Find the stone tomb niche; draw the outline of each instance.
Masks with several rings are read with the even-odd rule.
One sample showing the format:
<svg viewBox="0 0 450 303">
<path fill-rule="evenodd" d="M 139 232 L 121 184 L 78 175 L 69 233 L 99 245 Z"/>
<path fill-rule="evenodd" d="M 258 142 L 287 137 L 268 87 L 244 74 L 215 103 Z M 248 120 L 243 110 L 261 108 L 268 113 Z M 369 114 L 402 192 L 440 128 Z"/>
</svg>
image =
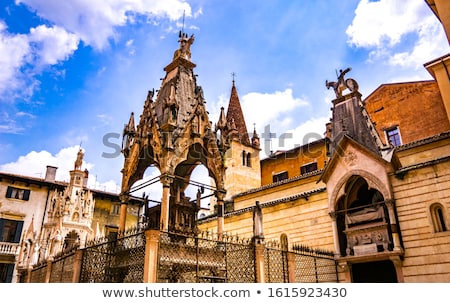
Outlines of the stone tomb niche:
<svg viewBox="0 0 450 303">
<path fill-rule="evenodd" d="M 375 189 L 369 189 L 366 181 L 363 178 L 359 177 L 348 182 L 352 183 L 347 189 L 345 205 L 346 205 L 343 218 L 344 222 L 344 232 L 346 239 L 345 255 L 349 256 L 355 256 L 370 255 L 391 250 L 391 236 L 389 230 L 389 221 L 387 209 L 382 194 Z"/>
<path fill-rule="evenodd" d="M 345 232 L 347 239 L 347 243 L 346 254 L 358 256 L 361 255 L 373 254 L 388 250 L 389 246 L 388 224 L 383 205 L 379 205 L 374 206 L 370 206 L 345 215 L 346 227 Z"/>
</svg>

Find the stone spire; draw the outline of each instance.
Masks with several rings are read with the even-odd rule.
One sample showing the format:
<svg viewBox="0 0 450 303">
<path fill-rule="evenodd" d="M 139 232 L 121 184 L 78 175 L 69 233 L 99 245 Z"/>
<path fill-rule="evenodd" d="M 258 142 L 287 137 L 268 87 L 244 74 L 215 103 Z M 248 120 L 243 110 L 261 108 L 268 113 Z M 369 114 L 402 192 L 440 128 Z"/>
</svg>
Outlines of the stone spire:
<svg viewBox="0 0 450 303">
<path fill-rule="evenodd" d="M 229 125 L 234 126 L 237 131 L 238 137 L 239 142 L 247 146 L 251 146 L 250 140 L 243 113 L 234 80 L 233 78 L 231 93 L 227 113 L 226 118 Z"/>
<path fill-rule="evenodd" d="M 252 146 L 257 149 L 261 148 L 260 147 L 260 139 L 256 131 L 256 125 L 254 125 L 254 129 L 253 134 L 251 141 L 252 141 Z"/>
</svg>

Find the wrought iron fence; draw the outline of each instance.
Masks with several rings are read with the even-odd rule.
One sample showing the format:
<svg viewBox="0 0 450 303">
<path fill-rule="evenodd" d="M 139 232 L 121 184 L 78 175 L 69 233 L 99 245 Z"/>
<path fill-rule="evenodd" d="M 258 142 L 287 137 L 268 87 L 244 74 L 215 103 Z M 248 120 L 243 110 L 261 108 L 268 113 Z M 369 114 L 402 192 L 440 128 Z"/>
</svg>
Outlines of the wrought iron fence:
<svg viewBox="0 0 450 303">
<path fill-rule="evenodd" d="M 264 251 L 265 282 L 270 283 L 284 283 L 289 282 L 288 271 L 288 262 L 287 251 L 284 251 L 277 248 L 272 248 L 266 247 Z"/>
<path fill-rule="evenodd" d="M 163 233 L 160 238 L 158 276 L 158 282 L 185 282 L 189 283 L 210 282 L 220 283 L 221 282 L 255 282 L 254 267 L 254 249 L 250 242 L 233 237 L 222 236 L 219 240 L 216 235 L 205 233 L 198 236 L 193 236 L 168 233 Z"/>
<path fill-rule="evenodd" d="M 291 250 L 294 256 L 295 266 L 295 281 L 301 283 L 315 283 L 330 282 L 328 283 L 338 282 L 337 265 L 332 252 L 330 252 L 323 250 L 312 249 L 306 246 L 294 244 Z"/>
<path fill-rule="evenodd" d="M 84 249 L 80 278 L 80 282 L 101 283 L 110 282 L 123 283 L 127 282 L 132 283 L 138 283 L 143 282 L 144 263 L 145 251 L 145 239 L 144 230 L 140 229 L 131 229 L 126 231 L 123 235 L 115 235 L 108 238 L 98 239 L 90 243 Z"/>
<path fill-rule="evenodd" d="M 264 265 L 264 281 L 270 283 L 301 282 L 305 283 L 338 282 L 337 266 L 332 253 L 322 250 L 317 250 L 301 245 L 294 245 L 289 249 L 285 244 L 282 248 L 279 242 L 268 242 L 257 247 L 253 240 L 224 235 L 219 238 L 217 235 L 206 232 L 195 236 L 160 232 L 157 263 L 149 265 L 157 270 L 157 282 L 180 283 L 224 283 L 257 283 L 256 263 Z M 145 229 L 127 230 L 124 234 L 89 242 L 83 250 L 79 282 L 103 283 L 108 282 L 123 283 L 127 282 L 136 283 L 144 282 L 144 264 L 146 248 Z M 50 281 L 54 283 L 71 282 L 74 277 L 75 263 L 75 251 L 67 251 L 54 257 L 51 268 Z M 31 271 L 30 282 L 45 282 L 47 267 L 47 262 L 38 265 Z"/>
</svg>

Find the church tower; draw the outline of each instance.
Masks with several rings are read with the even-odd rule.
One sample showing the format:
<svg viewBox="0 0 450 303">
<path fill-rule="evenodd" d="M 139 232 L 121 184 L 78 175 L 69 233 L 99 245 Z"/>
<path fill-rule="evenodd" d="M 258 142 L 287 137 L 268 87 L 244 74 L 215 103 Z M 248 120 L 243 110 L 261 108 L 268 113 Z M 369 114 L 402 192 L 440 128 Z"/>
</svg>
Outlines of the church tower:
<svg viewBox="0 0 450 303">
<path fill-rule="evenodd" d="M 216 125 L 216 130 L 223 137 L 228 139 L 222 140 L 225 144 L 224 148 L 226 149 L 225 160 L 226 171 L 225 178 L 225 187 L 227 191 L 225 199 L 229 201 L 235 195 L 253 188 L 261 187 L 260 159 L 259 155 L 260 149 L 259 137 L 254 129 L 251 140 L 247 128 L 236 87 L 234 79 L 233 79 L 230 97 L 226 116 L 225 110 L 222 106 L 219 119 Z"/>
<path fill-rule="evenodd" d="M 174 53 L 172 62 L 163 69 L 166 73 L 155 98 L 154 90 L 149 91 L 138 124 L 135 128 L 133 113 L 124 129 L 123 136 L 123 152 L 125 160 L 122 172 L 121 204 L 119 232 L 124 230 L 126 217 L 126 207 L 129 200 L 132 185 L 143 177 L 145 171 L 150 165 L 159 169 L 160 175 L 159 179 L 163 189 L 162 197 L 150 197 L 154 200 L 161 200 L 161 204 L 147 212 L 147 219 L 151 227 L 164 231 L 173 231 L 187 233 L 195 232 L 195 222 L 199 207 L 199 202 L 202 198 L 201 194 L 192 198 L 185 196 L 185 190 L 191 182 L 190 177 L 197 165 L 202 165 L 206 167 L 210 177 L 214 179 L 215 185 L 213 190 L 218 201 L 217 215 L 218 219 L 218 234 L 223 233 L 223 203 L 225 192 L 224 180 L 225 176 L 224 156 L 225 150 L 223 142 L 217 140 L 217 134 L 212 128 L 212 124 L 209 119 L 202 87 L 198 85 L 194 70 L 196 66 L 191 60 L 190 46 L 194 43 L 194 35 L 189 36 L 185 33 L 180 31 L 179 40 L 179 48 Z"/>
</svg>

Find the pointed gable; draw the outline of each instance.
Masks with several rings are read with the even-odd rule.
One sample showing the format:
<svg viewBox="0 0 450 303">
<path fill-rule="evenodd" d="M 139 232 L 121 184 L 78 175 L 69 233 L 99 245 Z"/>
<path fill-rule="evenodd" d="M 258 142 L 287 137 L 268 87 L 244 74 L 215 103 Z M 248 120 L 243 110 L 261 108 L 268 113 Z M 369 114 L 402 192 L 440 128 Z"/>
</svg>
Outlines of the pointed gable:
<svg viewBox="0 0 450 303">
<path fill-rule="evenodd" d="M 250 146 L 250 140 L 243 113 L 238 95 L 234 80 L 233 79 L 233 83 L 226 117 L 228 124 L 232 125 L 234 124 L 238 132 L 239 136 L 240 142 L 245 145 Z"/>
</svg>

